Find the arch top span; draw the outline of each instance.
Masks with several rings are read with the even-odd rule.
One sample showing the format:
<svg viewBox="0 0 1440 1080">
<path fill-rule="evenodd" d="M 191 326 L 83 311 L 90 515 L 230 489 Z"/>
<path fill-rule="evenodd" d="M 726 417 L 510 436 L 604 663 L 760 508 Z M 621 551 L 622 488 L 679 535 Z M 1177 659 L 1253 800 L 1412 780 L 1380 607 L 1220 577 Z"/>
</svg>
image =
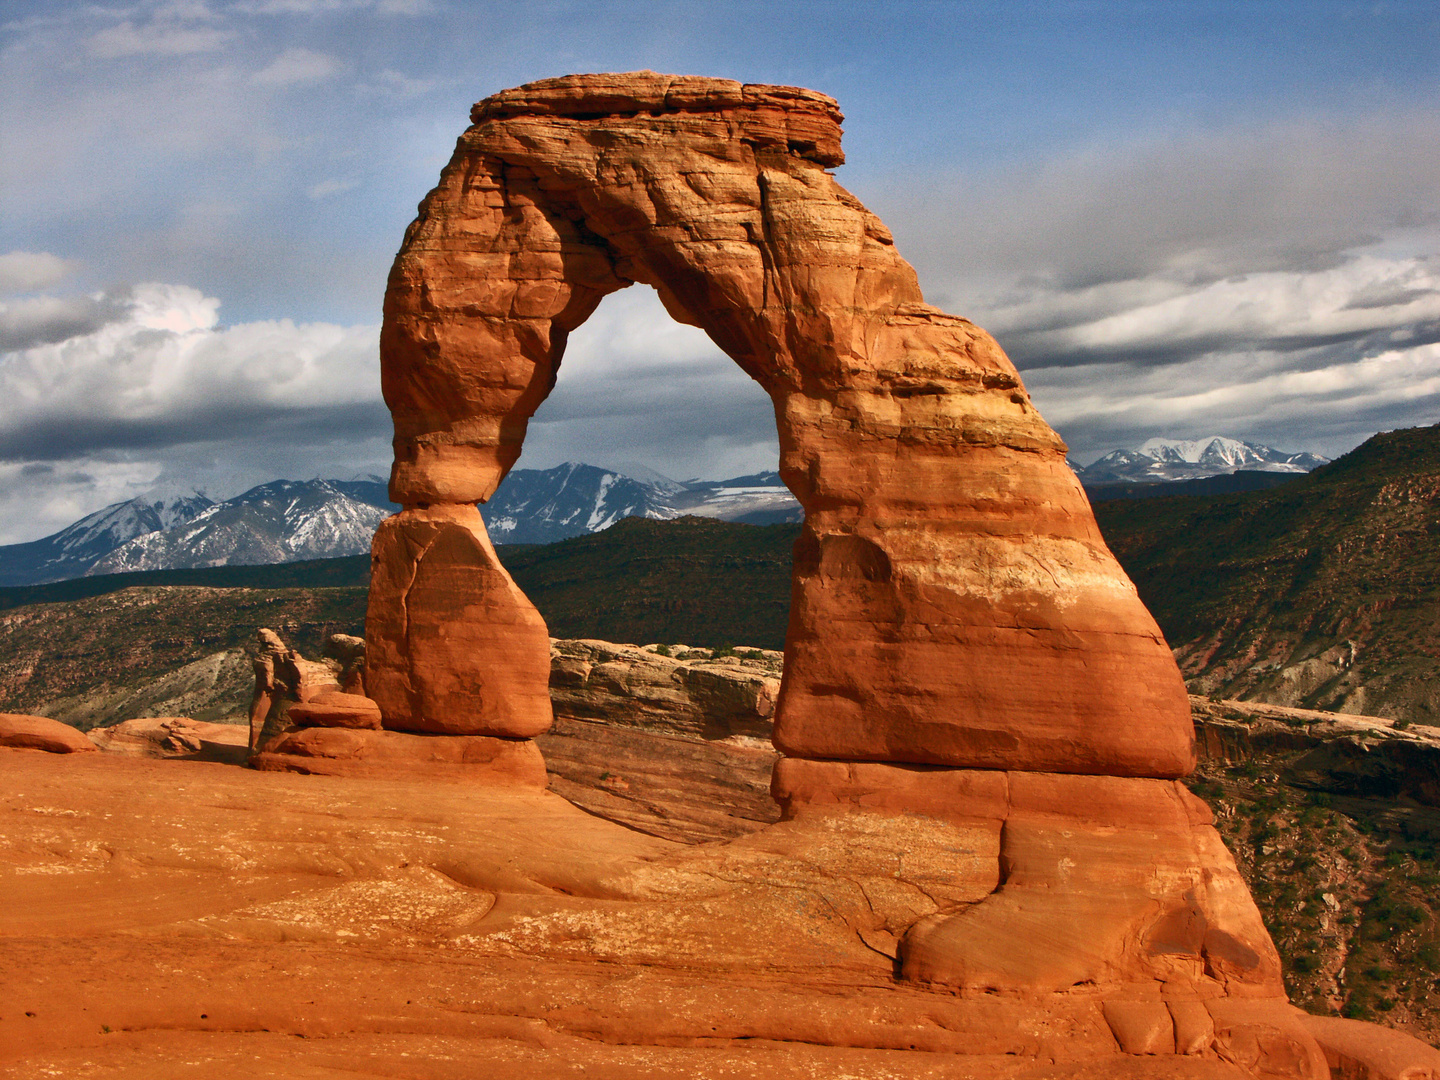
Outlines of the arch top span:
<svg viewBox="0 0 1440 1080">
<path fill-rule="evenodd" d="M 1164 640 L 1104 543 L 1058 436 L 1043 422 L 1007 356 L 983 329 L 925 304 L 916 276 L 885 227 L 828 171 L 843 162 L 838 104 L 815 91 L 646 72 L 557 78 L 505 91 L 479 102 L 451 160 L 408 231 L 388 282 L 381 350 L 383 391 L 396 423 L 392 497 L 406 507 L 377 537 L 368 683 L 394 726 L 523 736 L 544 725 L 544 663 L 515 658 L 545 651 L 544 624 L 498 565 L 472 504 L 488 499 L 519 455 L 528 420 L 553 386 L 567 337 L 609 293 L 637 282 L 655 287 L 671 316 L 701 328 L 772 396 L 781 446 L 780 472 L 807 512 L 796 554 L 786 665 L 775 742 L 791 757 L 1150 776 L 1180 776 L 1194 763 L 1187 697 Z M 417 579 L 436 595 L 472 597 L 443 618 L 412 609 L 408 599 Z M 441 625 L 450 619 L 488 620 L 489 631 L 469 629 L 464 660 Z M 469 666 L 463 677 L 437 675 L 428 655 Z M 477 656 L 487 639 L 506 665 Z M 454 560 L 472 559 L 462 588 Z"/>
</svg>

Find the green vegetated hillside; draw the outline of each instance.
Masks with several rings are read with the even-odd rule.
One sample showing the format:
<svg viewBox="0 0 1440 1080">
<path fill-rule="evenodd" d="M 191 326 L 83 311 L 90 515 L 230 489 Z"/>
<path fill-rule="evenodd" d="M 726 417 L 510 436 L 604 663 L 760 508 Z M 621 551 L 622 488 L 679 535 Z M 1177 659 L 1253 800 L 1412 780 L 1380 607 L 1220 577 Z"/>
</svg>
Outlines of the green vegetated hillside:
<svg viewBox="0 0 1440 1080">
<path fill-rule="evenodd" d="M 1286 985 L 1292 1002 L 1316 1014 L 1335 1013 L 1394 1026 L 1433 1043 L 1440 1033 L 1440 810 L 1389 799 L 1348 797 L 1286 783 L 1286 760 L 1294 754 L 1262 752 L 1228 764 L 1223 760 L 1203 761 L 1188 785 L 1214 808 L 1218 828 L 1246 880 L 1283 960 Z"/>
<path fill-rule="evenodd" d="M 1104 502 L 1094 507 L 1103 533 L 1165 633 L 1194 692 L 1440 724 L 1440 426 L 1383 433 L 1317 471 L 1270 491 L 1225 496 Z"/>
<path fill-rule="evenodd" d="M 783 649 L 790 598 L 791 549 L 801 526 L 793 524 L 753 526 L 695 517 L 666 522 L 629 518 L 602 532 L 550 545 L 501 550 L 502 562 L 544 615 L 552 636 L 636 643 L 681 643 L 711 647 L 739 645 Z"/>
<path fill-rule="evenodd" d="M 245 650 L 258 626 L 274 627 L 308 655 L 318 655 L 321 643 L 331 632 L 358 633 L 363 627 L 366 592 L 362 587 L 268 589 L 154 585 L 138 586 L 76 600 L 35 603 L 0 610 L 0 712 L 42 713 L 87 729 L 143 715 L 186 715 L 209 721 L 239 720 L 248 706 L 254 677 Z"/>
</svg>

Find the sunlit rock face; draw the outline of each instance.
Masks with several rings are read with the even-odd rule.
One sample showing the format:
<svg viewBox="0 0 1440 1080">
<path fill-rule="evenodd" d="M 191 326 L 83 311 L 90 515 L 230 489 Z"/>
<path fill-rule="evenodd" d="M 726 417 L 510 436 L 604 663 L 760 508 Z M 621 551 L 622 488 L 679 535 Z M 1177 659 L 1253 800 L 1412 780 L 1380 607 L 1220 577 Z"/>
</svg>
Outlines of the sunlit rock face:
<svg viewBox="0 0 1440 1080">
<path fill-rule="evenodd" d="M 391 496 L 406 507 L 376 542 L 377 573 L 388 583 L 372 603 L 367 631 L 372 650 L 367 683 L 394 728 L 526 736 L 543 723 L 544 664 L 514 665 L 506 647 L 461 651 L 413 630 L 415 574 L 433 582 L 441 555 L 466 565 L 443 575 L 448 611 L 480 613 L 539 653 L 544 632 L 483 541 L 438 550 L 402 540 L 439 508 L 487 500 L 519 455 L 527 421 L 553 386 L 567 337 L 609 293 L 637 282 L 655 287 L 673 317 L 702 328 L 772 395 L 782 448 L 781 475 L 807 512 L 796 554 L 793 605 L 774 741 L 789 756 L 1156 777 L 1183 776 L 1194 762 L 1185 690 L 1160 633 L 1103 543 L 1060 440 L 1036 412 L 1012 364 L 985 331 L 928 305 L 886 228 L 827 171 L 843 162 L 837 103 L 810 90 L 641 73 L 547 79 L 479 102 L 452 159 L 409 230 L 390 277 L 382 336 L 383 387 L 396 427 Z M 427 691 L 439 663 L 456 686 L 492 688 L 484 705 L 445 710 L 460 699 Z"/>
</svg>

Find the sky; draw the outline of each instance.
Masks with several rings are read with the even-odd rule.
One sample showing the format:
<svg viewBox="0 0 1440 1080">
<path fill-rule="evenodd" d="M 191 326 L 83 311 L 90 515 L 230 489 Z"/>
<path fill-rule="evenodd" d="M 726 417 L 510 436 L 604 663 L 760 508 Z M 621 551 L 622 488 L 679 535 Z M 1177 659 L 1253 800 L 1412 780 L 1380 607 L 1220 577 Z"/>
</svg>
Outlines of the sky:
<svg viewBox="0 0 1440 1080">
<path fill-rule="evenodd" d="M 1016 363 L 1037 405 L 1080 463 L 1151 438 L 1223 435 L 1336 457 L 1377 431 L 1440 422 L 1440 4 L 1425 2 L 905 2 L 275 0 L 79 3 L 0 0 L 0 544 L 40 538 L 111 502 L 198 487 L 221 499 L 267 479 L 388 473 L 390 424 L 379 393 L 377 339 L 385 277 L 408 222 L 450 155 L 474 101 L 511 85 L 572 72 L 650 69 L 810 87 L 837 97 L 846 116 L 841 182 L 887 222 L 931 302 L 990 329 Z M 567 460 L 710 479 L 776 467 L 774 419 L 767 397 L 696 329 L 673 324 L 643 285 L 613 296 L 571 338 L 556 389 L 535 416 L 519 467 L 546 468 Z"/>
</svg>

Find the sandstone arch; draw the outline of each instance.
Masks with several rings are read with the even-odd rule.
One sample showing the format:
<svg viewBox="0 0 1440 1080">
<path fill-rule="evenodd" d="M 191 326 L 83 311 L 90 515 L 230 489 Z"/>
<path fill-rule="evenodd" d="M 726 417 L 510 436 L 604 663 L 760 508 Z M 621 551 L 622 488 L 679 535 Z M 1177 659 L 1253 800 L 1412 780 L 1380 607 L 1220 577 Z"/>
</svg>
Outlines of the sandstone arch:
<svg viewBox="0 0 1440 1080">
<path fill-rule="evenodd" d="M 1320 1047 L 1286 1004 L 1278 954 L 1205 805 L 1176 780 L 1195 763 L 1188 700 L 1165 641 L 1104 544 L 1060 440 L 1035 411 L 1013 366 L 985 331 L 929 306 L 883 225 L 826 171 L 841 162 L 836 102 L 810 91 L 643 73 L 548 79 L 485 99 L 407 235 L 390 275 L 381 345 L 383 390 L 396 424 L 391 496 L 405 508 L 382 525 L 374 541 L 365 685 L 391 731 L 460 734 L 462 739 L 387 738 L 449 745 L 449 758 L 501 763 L 486 775 L 528 784 L 544 770 L 530 738 L 550 725 L 547 632 L 542 620 L 498 562 L 474 503 L 489 498 L 519 454 L 528 419 L 552 388 L 566 339 L 608 293 L 638 282 L 655 287 L 672 317 L 700 326 L 768 392 L 775 406 L 783 478 L 805 507 L 774 742 L 784 752 L 771 783 L 785 822 L 757 835 L 752 849 L 825 859 L 865 895 L 866 946 L 893 958 L 904 978 L 1004 1000 L 1017 1030 L 1058 1033 L 1086 1009 L 1125 1053 L 1216 1055 L 1260 1074 L 1321 1080 L 1328 1072 Z M 899 897 L 899 860 L 916 829 L 929 836 L 944 899 Z M 632 925 L 595 929 L 633 940 Z"/>
<path fill-rule="evenodd" d="M 837 103 L 813 91 L 644 73 L 547 79 L 479 102 L 453 157 L 408 230 L 388 283 L 381 345 L 383 390 L 396 424 L 391 496 L 405 507 L 376 536 L 366 683 L 392 729 L 525 738 L 549 726 L 545 627 L 498 563 L 473 504 L 489 498 L 519 455 L 527 421 L 553 386 L 567 337 L 609 293 L 637 282 L 654 286 L 672 317 L 700 327 L 772 396 L 781 441 L 780 474 L 807 511 L 796 558 L 785 677 L 774 734 L 796 784 L 808 760 L 826 759 L 1153 777 L 1183 776 L 1195 760 L 1185 689 L 1158 629 L 1104 544 L 1060 440 L 1036 412 L 1012 364 L 985 331 L 925 304 L 913 270 L 897 253 L 888 230 L 827 171 L 843 161 Z"/>
</svg>

